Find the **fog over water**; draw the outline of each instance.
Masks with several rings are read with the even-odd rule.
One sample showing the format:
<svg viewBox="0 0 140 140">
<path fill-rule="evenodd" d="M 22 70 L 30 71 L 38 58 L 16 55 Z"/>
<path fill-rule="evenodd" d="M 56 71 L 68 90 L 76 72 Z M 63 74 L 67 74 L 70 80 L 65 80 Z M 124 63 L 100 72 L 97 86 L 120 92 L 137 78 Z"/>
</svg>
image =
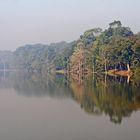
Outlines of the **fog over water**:
<svg viewBox="0 0 140 140">
<path fill-rule="evenodd" d="M 18 47 L 26 44 L 43 43 L 48 43 L 62 41 L 62 40 L 69 41 L 76 40 L 85 30 L 96 27 L 106 28 L 111 21 L 116 20 L 121 20 L 123 25 L 131 27 L 134 32 L 138 32 L 140 29 L 139 23 L 140 19 L 140 16 L 137 14 L 140 13 L 139 4 L 140 6 L 140 0 L 119 0 L 115 1 L 111 0 L 70 0 L 72 1 L 64 0 L 6 0 L 0 0 L 0 50 L 14 50 Z"/>
</svg>

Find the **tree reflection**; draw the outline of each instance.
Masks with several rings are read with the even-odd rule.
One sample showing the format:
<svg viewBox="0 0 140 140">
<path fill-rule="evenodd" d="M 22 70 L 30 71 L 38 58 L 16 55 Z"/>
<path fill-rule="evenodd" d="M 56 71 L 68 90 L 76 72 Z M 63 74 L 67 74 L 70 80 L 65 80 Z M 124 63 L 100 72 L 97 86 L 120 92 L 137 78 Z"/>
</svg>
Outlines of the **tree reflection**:
<svg viewBox="0 0 140 140">
<path fill-rule="evenodd" d="M 14 87 L 18 92 L 20 94 L 28 96 L 48 96 L 58 98 L 63 98 L 71 96 L 70 90 L 67 84 L 67 87 L 66 85 L 66 81 L 67 81 L 65 76 L 57 75 L 46 75 L 39 73 L 24 73 L 19 74 L 16 81 L 15 82 Z M 21 82 L 16 82 L 19 81 Z"/>
<path fill-rule="evenodd" d="M 1 72 L 0 77 L 0 88 L 12 88 L 12 87 L 16 90 L 18 94 L 26 96 L 33 96 L 40 97 L 49 96 L 53 98 L 70 98 L 74 100 L 79 104 L 80 104 L 81 108 L 85 110 L 85 112 L 91 115 L 104 115 L 109 116 L 111 122 L 120 124 L 125 117 L 130 117 L 133 112 L 140 109 L 140 79 L 134 76 L 133 75 L 128 84 L 128 77 L 111 76 L 103 75 L 96 75 L 98 74 L 84 76 L 76 75 L 78 76 L 72 75 L 67 76 L 61 75 L 38 73 L 15 72 L 17 73 L 6 73 L 4 76 Z"/>
<path fill-rule="evenodd" d="M 94 74 L 94 78 L 92 77 L 85 78 L 82 83 L 78 84 L 74 78 L 71 81 L 71 87 L 73 90 L 74 98 L 81 106 L 85 111 L 91 114 L 94 114 L 99 115 L 104 114 L 109 116 L 111 121 L 115 123 L 121 123 L 124 116 L 125 117 L 129 117 L 132 113 L 132 112 L 140 109 L 140 97 L 139 86 L 133 85 L 133 81 L 132 81 L 128 84 L 127 77 L 109 76 L 101 75 L 103 76 L 95 75 Z"/>
</svg>

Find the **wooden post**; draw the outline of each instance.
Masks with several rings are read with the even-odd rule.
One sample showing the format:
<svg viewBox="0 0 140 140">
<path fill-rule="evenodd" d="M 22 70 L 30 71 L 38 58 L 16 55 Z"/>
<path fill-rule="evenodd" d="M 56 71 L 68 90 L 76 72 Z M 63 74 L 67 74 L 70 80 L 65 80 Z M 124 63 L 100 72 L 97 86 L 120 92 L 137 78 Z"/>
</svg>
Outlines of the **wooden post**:
<svg viewBox="0 0 140 140">
<path fill-rule="evenodd" d="M 127 71 L 130 72 L 130 67 L 128 63 L 127 66 Z"/>
<path fill-rule="evenodd" d="M 107 68 L 106 59 L 105 57 L 105 72 L 107 72 Z"/>
</svg>

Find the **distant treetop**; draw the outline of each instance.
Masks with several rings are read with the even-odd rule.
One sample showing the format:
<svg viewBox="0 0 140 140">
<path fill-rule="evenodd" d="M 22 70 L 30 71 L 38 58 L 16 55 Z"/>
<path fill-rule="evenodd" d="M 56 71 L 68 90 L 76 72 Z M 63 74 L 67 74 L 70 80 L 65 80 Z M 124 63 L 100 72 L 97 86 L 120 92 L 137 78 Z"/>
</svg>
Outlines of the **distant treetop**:
<svg viewBox="0 0 140 140">
<path fill-rule="evenodd" d="M 122 26 L 121 21 L 116 21 L 115 19 L 115 21 L 109 24 L 110 28 L 114 28 L 121 27 Z"/>
</svg>

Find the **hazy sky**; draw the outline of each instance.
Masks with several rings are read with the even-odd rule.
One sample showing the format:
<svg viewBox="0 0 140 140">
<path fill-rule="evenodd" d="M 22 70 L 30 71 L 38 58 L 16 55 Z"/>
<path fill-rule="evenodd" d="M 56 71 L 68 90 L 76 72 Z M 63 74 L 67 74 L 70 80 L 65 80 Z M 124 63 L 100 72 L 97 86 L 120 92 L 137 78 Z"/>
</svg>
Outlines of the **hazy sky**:
<svg viewBox="0 0 140 140">
<path fill-rule="evenodd" d="M 91 28 L 98 27 L 104 28 L 108 27 L 108 23 L 112 22 L 114 20 L 121 20 L 123 25 L 130 26 L 133 31 L 136 32 L 140 31 L 140 0 L 0 0 L 0 50 L 13 50 L 16 48 L 25 44 L 44 43 L 56 42 L 64 40 L 65 41 L 71 41 L 78 38 L 84 31 Z"/>
</svg>

